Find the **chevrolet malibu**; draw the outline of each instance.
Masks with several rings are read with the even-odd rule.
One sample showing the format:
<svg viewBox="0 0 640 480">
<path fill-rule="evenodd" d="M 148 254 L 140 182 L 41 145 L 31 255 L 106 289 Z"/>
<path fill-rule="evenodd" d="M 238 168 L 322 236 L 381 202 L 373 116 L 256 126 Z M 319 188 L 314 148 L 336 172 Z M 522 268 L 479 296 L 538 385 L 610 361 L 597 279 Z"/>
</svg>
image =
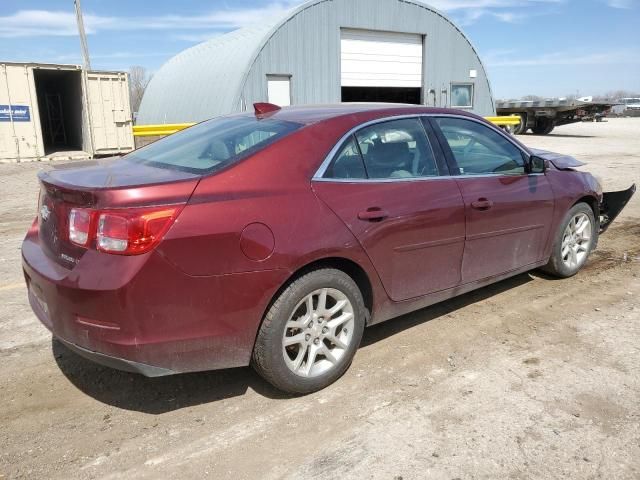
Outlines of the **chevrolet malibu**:
<svg viewBox="0 0 640 480">
<path fill-rule="evenodd" d="M 105 365 L 150 376 L 251 365 L 268 381 L 283 391 L 301 394 L 318 390 L 337 380 L 349 367 L 362 337 L 364 328 L 538 267 L 557 277 L 571 277 L 581 269 L 603 233 L 636 189 L 603 194 L 594 176 L 574 169 L 581 163 L 570 157 L 530 149 L 481 118 L 467 112 L 410 106 L 357 104 L 319 107 L 282 108 L 268 104 L 255 104 L 255 111 L 206 121 L 120 158 L 65 165 L 42 173 L 38 214 L 22 245 L 23 266 L 31 308 L 56 339 L 78 354 Z"/>
</svg>

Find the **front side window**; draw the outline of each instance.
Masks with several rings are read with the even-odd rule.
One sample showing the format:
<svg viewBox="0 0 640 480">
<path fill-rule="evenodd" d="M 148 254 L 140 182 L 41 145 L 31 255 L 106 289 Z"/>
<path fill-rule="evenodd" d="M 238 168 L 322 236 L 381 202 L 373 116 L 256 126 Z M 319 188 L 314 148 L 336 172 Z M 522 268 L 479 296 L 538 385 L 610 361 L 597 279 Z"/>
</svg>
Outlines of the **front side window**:
<svg viewBox="0 0 640 480">
<path fill-rule="evenodd" d="M 458 175 L 477 175 L 482 174 L 521 175 L 525 173 L 525 163 L 523 153 L 516 146 L 501 135 L 490 128 L 477 122 L 459 118 L 446 118 L 436 118 L 436 122 L 444 136 L 450 148 L 458 167 Z"/>
<path fill-rule="evenodd" d="M 411 178 L 436 176 L 439 174 L 434 154 L 425 132 L 421 121 L 417 118 L 393 120 L 373 125 L 362 129 L 355 134 L 359 148 L 362 153 L 368 178 L 375 179 Z"/>
<path fill-rule="evenodd" d="M 180 170 L 199 174 L 212 173 L 252 154 L 301 127 L 300 124 L 272 119 L 261 119 L 245 116 L 241 117 L 220 118 L 207 121 L 176 133 L 122 157 L 129 161 L 170 169 Z"/>
<path fill-rule="evenodd" d="M 473 86 L 472 82 L 467 84 L 451 84 L 451 108 L 473 108 Z"/>
</svg>

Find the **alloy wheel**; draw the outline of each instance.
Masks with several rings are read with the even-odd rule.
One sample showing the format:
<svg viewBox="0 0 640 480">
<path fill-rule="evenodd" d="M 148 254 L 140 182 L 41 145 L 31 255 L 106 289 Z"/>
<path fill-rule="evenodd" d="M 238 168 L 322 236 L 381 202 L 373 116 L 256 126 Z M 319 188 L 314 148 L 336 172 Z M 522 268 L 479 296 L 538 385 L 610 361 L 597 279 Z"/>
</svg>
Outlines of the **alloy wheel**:
<svg viewBox="0 0 640 480">
<path fill-rule="evenodd" d="M 584 213 L 577 213 L 569 222 L 564 232 L 562 240 L 561 253 L 562 260 L 565 265 L 573 270 L 579 268 L 585 262 L 591 246 L 592 236 L 592 228 L 590 218 Z"/>
<path fill-rule="evenodd" d="M 282 341 L 282 349 L 286 365 L 293 373 L 305 377 L 316 377 L 325 373 L 337 365 L 345 354 L 352 342 L 354 330 L 354 311 L 351 303 L 345 294 L 335 288 L 323 288 L 314 291 L 301 300 L 294 309 L 286 324 Z"/>
</svg>

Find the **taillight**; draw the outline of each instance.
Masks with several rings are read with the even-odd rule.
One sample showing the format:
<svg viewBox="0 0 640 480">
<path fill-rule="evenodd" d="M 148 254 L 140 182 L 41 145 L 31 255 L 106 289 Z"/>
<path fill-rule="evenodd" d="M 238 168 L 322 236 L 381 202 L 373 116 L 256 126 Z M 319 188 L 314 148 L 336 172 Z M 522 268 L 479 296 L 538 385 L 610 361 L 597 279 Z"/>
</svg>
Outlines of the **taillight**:
<svg viewBox="0 0 640 480">
<path fill-rule="evenodd" d="M 181 211 L 183 205 L 169 207 L 129 208 L 117 210 L 105 210 L 101 211 L 81 209 L 72 209 L 69 216 L 69 238 L 75 244 L 88 247 L 92 245 L 92 241 L 95 240 L 95 248 L 100 251 L 114 254 L 129 255 L 143 254 L 153 249 L 167 232 Z"/>
<path fill-rule="evenodd" d="M 92 215 L 91 211 L 84 209 L 75 209 L 75 208 L 70 211 L 69 218 L 69 240 L 73 243 L 80 246 L 87 246 L 90 236 L 90 232 Z"/>
<path fill-rule="evenodd" d="M 97 248 L 102 251 L 123 254 L 142 254 L 154 248 L 172 224 L 181 208 L 174 207 L 151 210 L 106 212 L 99 215 L 97 237 Z"/>
<path fill-rule="evenodd" d="M 110 214 L 101 214 L 98 221 L 97 242 L 97 246 L 98 250 L 121 253 L 127 250 L 129 242 L 129 233 L 128 220 L 122 216 Z"/>
</svg>

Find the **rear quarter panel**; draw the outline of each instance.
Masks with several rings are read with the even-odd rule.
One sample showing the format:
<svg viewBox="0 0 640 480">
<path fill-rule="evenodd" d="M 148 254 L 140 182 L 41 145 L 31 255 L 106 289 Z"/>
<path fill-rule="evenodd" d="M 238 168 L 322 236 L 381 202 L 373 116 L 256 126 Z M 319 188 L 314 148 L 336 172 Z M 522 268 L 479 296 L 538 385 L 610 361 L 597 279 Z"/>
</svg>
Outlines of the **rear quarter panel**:
<svg viewBox="0 0 640 480">
<path fill-rule="evenodd" d="M 280 286 L 266 285 L 272 297 L 294 272 L 317 260 L 336 257 L 348 259 L 361 266 L 369 277 L 375 299 L 385 296 L 376 273 L 354 236 L 329 208 L 316 197 L 311 188 L 311 178 L 345 126 L 332 125 L 325 128 L 305 128 L 232 167 L 215 175 L 202 179 L 179 218 L 158 247 L 158 252 L 173 265 L 190 276 L 215 276 L 281 269 L 283 281 Z M 272 234 L 274 244 L 263 246 L 271 251 L 265 258 L 253 259 L 246 255 L 241 245 L 242 232 L 248 225 L 265 225 Z M 260 242 L 264 236 L 253 239 Z"/>
</svg>

